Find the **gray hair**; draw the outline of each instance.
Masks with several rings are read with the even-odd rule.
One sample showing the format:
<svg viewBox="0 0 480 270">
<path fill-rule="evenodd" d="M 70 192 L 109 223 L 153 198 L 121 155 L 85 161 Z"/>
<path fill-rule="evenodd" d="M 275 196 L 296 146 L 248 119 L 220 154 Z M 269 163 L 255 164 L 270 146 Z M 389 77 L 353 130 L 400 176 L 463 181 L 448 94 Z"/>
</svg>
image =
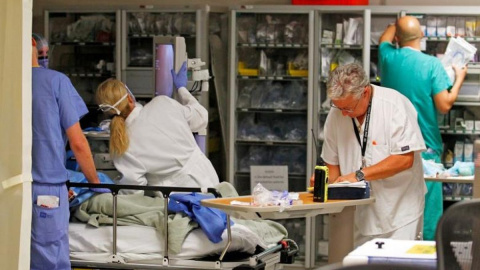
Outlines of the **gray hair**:
<svg viewBox="0 0 480 270">
<path fill-rule="evenodd" d="M 364 88 L 370 84 L 370 81 L 362 67 L 359 64 L 353 63 L 341 66 L 340 66 L 331 72 L 329 78 L 327 82 L 327 95 L 332 99 L 339 99 L 351 95 L 358 99 L 364 91 Z"/>
</svg>

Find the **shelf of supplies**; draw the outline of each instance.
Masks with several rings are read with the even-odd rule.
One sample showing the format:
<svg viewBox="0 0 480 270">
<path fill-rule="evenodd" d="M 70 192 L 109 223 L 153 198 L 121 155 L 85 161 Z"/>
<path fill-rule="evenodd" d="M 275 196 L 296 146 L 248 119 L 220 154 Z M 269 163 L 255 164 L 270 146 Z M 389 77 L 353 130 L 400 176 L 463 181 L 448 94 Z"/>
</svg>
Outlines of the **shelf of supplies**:
<svg viewBox="0 0 480 270">
<path fill-rule="evenodd" d="M 237 47 L 242 48 L 308 48 L 308 44 L 302 44 L 284 43 L 237 43 Z"/>
<path fill-rule="evenodd" d="M 460 129 L 456 130 L 449 129 L 447 130 L 440 130 L 441 135 L 442 134 L 455 135 L 480 135 L 480 130 L 464 130 Z"/>
<path fill-rule="evenodd" d="M 131 38 L 152 38 L 156 36 L 173 36 L 170 34 L 171 35 L 159 34 L 129 34 L 128 37 Z M 197 36 L 195 35 L 190 34 L 186 35 L 182 34 L 172 35 L 174 36 L 180 36 L 186 38 L 194 38 Z"/>
<path fill-rule="evenodd" d="M 467 176 L 449 177 L 424 177 L 425 181 L 437 182 L 450 183 L 473 183 L 474 179 L 474 178 L 473 174 L 472 176 Z"/>
<path fill-rule="evenodd" d="M 105 132 L 91 131 L 83 131 L 84 135 L 89 139 L 94 140 L 109 140 L 110 138 L 110 133 Z"/>
<path fill-rule="evenodd" d="M 480 106 L 480 101 L 457 101 L 453 104 L 456 106 Z"/>
<path fill-rule="evenodd" d="M 76 72 L 72 73 L 68 72 L 65 72 L 63 73 L 69 77 L 84 77 L 95 78 L 93 77 L 100 78 L 106 78 L 115 77 L 115 74 L 105 73 L 101 73 L 83 72 Z"/>
<path fill-rule="evenodd" d="M 363 46 L 361 45 L 357 45 L 339 44 L 322 44 L 321 46 L 322 48 L 337 49 L 345 49 L 358 50 L 363 49 Z"/>
<path fill-rule="evenodd" d="M 115 46 L 115 42 L 79 42 L 73 41 L 71 42 L 51 42 L 50 45 L 61 46 Z"/>
<path fill-rule="evenodd" d="M 444 37 L 432 36 L 428 36 L 424 38 L 428 41 L 440 41 L 440 42 L 444 41 L 448 41 L 452 38 L 450 37 Z M 466 41 L 471 42 L 480 42 L 480 37 L 476 36 L 474 37 L 461 37 L 464 38 Z"/>
<path fill-rule="evenodd" d="M 444 195 L 443 198 L 444 201 L 454 201 L 471 200 L 472 198 L 472 196 L 456 196 L 448 195 Z"/>
<path fill-rule="evenodd" d="M 468 64 L 467 74 L 476 75 L 480 74 L 480 68 L 478 64 L 477 63 L 475 64 Z"/>
<path fill-rule="evenodd" d="M 279 109 L 281 108 L 275 109 L 271 108 L 237 108 L 237 112 L 244 112 L 263 113 L 277 113 L 296 114 L 302 114 L 307 113 L 307 110 L 305 109 L 291 109 L 285 108 Z"/>
<path fill-rule="evenodd" d="M 283 140 L 253 140 L 237 139 L 236 142 L 237 144 L 248 145 L 260 145 L 273 146 L 292 145 L 304 145 L 306 144 L 306 140 L 291 141 Z"/>
<path fill-rule="evenodd" d="M 308 81 L 308 77 L 288 76 L 245 76 L 239 75 L 238 74 L 237 79 L 242 80 L 266 80 L 285 81 Z"/>
</svg>

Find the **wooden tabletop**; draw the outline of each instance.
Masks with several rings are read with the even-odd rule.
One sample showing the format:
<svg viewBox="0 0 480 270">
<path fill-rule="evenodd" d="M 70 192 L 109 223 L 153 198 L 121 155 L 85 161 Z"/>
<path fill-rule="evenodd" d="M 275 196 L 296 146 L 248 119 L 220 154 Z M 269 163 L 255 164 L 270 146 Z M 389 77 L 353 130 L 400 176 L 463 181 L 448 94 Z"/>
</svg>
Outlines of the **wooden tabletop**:
<svg viewBox="0 0 480 270">
<path fill-rule="evenodd" d="M 336 213 L 341 212 L 344 207 L 369 204 L 375 202 L 374 198 L 351 200 L 329 200 L 326 202 L 313 202 L 313 194 L 308 192 L 299 192 L 299 198 L 302 202 L 302 204 L 295 204 L 282 210 L 280 206 L 264 206 L 242 205 L 232 205 L 231 202 L 236 201 L 251 203 L 252 201 L 252 196 L 246 196 L 212 199 L 206 199 L 201 201 L 203 206 L 220 209 L 230 214 L 237 216 L 247 217 L 245 215 L 252 217 L 257 216 L 257 218 L 283 218 L 302 217 L 315 216 L 319 214 Z"/>
</svg>

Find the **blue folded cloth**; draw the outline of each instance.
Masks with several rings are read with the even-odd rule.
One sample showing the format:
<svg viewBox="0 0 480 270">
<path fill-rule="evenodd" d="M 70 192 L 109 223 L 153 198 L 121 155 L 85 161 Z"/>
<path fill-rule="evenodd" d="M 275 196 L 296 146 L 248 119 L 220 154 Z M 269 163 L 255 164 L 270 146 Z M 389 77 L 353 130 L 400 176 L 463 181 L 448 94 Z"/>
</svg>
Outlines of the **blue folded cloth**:
<svg viewBox="0 0 480 270">
<path fill-rule="evenodd" d="M 169 211 L 185 213 L 188 216 L 194 221 L 198 223 L 200 227 L 204 232 L 210 241 L 214 243 L 219 243 L 222 239 L 222 234 L 226 227 L 226 214 L 220 210 L 203 206 L 199 203 L 203 199 L 215 198 L 213 197 L 215 196 L 196 193 L 191 193 L 187 194 L 183 193 L 177 193 L 170 195 L 168 206 Z M 230 225 L 234 225 L 232 221 Z"/>
<path fill-rule="evenodd" d="M 96 193 L 100 193 L 109 192 L 109 189 L 99 188 L 95 188 L 92 190 L 87 188 L 73 187 L 71 189 L 75 194 L 75 198 L 69 202 L 69 206 L 72 207 L 79 205 L 88 199 Z M 75 183 L 88 183 L 88 181 L 85 177 L 83 173 L 70 170 L 68 170 L 70 182 Z M 101 172 L 97 172 L 99 179 L 102 184 L 115 184 L 108 176 Z"/>
</svg>

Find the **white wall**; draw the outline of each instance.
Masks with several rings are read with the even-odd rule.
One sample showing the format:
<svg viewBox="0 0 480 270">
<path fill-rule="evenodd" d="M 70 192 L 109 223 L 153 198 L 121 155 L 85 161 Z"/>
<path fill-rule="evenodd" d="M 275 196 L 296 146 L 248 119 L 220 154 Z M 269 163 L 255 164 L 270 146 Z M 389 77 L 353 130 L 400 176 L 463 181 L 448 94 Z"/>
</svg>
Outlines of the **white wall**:
<svg viewBox="0 0 480 270">
<path fill-rule="evenodd" d="M 29 269 L 30 253 L 31 207 L 31 182 L 25 182 L 7 188 L 8 184 L 13 184 L 9 179 L 18 175 L 15 179 L 31 181 L 31 47 L 32 0 L 0 0 L 0 7 L 0 207 L 0 269 L 25 270 Z"/>
</svg>

